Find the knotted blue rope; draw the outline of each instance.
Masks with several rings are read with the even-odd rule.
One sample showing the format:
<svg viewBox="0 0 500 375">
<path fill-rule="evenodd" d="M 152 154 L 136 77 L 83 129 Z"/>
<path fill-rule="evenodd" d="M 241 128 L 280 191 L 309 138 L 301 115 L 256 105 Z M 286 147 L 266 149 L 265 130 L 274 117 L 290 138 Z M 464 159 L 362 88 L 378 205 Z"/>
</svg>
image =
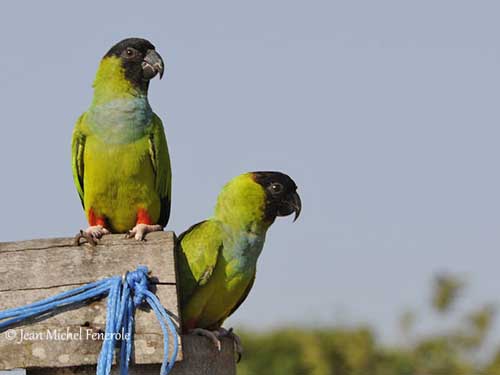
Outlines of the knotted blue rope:
<svg viewBox="0 0 500 375">
<path fill-rule="evenodd" d="M 96 375 L 109 375 L 114 357 L 114 352 L 119 336 L 121 337 L 120 364 L 120 375 L 127 375 L 132 352 L 135 309 L 144 303 L 148 304 L 158 319 L 164 335 L 164 356 L 160 374 L 165 375 L 169 373 L 173 367 L 178 353 L 178 345 L 179 337 L 175 326 L 171 318 L 156 296 L 149 289 L 148 267 L 140 266 L 135 271 L 127 273 L 124 277 L 116 276 L 82 286 L 46 299 L 21 307 L 0 311 L 0 332 L 27 320 L 33 318 L 39 318 L 56 310 L 85 302 L 94 298 L 107 296 L 106 330 L 103 344 L 98 361 Z M 173 352 L 169 359 L 169 334 L 173 335 Z"/>
</svg>

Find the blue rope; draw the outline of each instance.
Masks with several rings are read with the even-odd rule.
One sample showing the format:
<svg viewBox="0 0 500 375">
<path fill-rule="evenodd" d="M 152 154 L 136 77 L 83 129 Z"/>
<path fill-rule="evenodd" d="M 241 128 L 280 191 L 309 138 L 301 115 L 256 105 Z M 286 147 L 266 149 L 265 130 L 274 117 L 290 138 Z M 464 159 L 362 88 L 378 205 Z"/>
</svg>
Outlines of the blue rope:
<svg viewBox="0 0 500 375">
<path fill-rule="evenodd" d="M 177 358 L 179 337 L 172 319 L 159 300 L 149 289 L 148 267 L 140 266 L 135 271 L 127 273 L 124 278 L 117 276 L 91 283 L 40 301 L 21 307 L 0 311 L 0 332 L 29 319 L 42 317 L 56 310 L 82 303 L 94 298 L 107 296 L 107 304 L 106 327 L 104 340 L 97 366 L 96 375 L 109 375 L 114 357 L 114 350 L 117 344 L 118 336 L 121 336 L 120 361 L 120 375 L 127 375 L 132 352 L 135 309 L 146 302 L 154 312 L 160 324 L 164 337 L 164 356 L 160 374 L 165 375 L 171 371 Z M 169 358 L 169 335 L 173 336 L 173 352 Z"/>
</svg>

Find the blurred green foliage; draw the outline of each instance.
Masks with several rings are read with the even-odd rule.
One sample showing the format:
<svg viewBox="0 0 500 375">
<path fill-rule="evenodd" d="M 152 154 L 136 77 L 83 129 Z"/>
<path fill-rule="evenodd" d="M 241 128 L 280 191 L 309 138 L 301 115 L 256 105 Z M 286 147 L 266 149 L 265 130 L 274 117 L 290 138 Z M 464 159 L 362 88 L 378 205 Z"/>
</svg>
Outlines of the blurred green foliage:
<svg viewBox="0 0 500 375">
<path fill-rule="evenodd" d="M 432 303 L 433 307 L 439 312 L 444 313 L 448 312 L 452 307 L 457 298 L 464 287 L 465 283 L 458 277 L 454 275 L 443 273 L 436 276 L 434 284 L 434 290 L 433 294 Z"/>
<path fill-rule="evenodd" d="M 446 320 L 447 326 L 454 322 L 446 331 L 423 336 L 413 332 L 417 314 L 411 311 L 405 311 L 402 315 L 399 323 L 403 344 L 390 347 L 379 342 L 376 337 L 373 329 L 367 326 L 358 327 L 284 328 L 265 333 L 239 332 L 242 339 L 245 351 L 241 362 L 238 366 L 238 375 L 500 375 L 500 350 L 489 359 L 479 353 L 484 352 L 484 343 L 491 329 L 495 315 L 495 308 L 490 302 L 457 318 L 450 313 L 450 307 L 457 303 L 457 298 L 466 284 L 454 275 L 439 275 L 435 280 L 433 290 L 432 307 L 439 313 L 440 319 Z"/>
</svg>

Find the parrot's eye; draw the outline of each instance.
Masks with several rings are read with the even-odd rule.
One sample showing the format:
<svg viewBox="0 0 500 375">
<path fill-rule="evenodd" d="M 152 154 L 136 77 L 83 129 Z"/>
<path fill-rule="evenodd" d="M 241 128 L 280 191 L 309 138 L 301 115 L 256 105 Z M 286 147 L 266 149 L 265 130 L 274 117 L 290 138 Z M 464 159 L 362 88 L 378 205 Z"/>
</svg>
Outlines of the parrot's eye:
<svg viewBox="0 0 500 375">
<path fill-rule="evenodd" d="M 124 52 L 124 56 L 127 58 L 132 58 L 136 56 L 137 51 L 135 49 L 128 47 L 130 48 L 126 48 Z"/>
<path fill-rule="evenodd" d="M 273 194 L 280 194 L 283 190 L 284 188 L 282 184 L 278 183 L 273 183 L 272 185 L 271 183 L 270 189 Z"/>
</svg>

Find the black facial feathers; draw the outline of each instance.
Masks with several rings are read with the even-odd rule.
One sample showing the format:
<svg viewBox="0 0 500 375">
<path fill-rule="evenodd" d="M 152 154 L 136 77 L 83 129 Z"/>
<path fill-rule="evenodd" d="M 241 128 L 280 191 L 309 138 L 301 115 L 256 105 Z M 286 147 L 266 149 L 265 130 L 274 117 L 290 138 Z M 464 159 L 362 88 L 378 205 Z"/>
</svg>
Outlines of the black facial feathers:
<svg viewBox="0 0 500 375">
<path fill-rule="evenodd" d="M 128 38 L 121 41 L 116 44 L 108 51 L 104 57 L 108 57 L 113 56 L 120 57 L 124 52 L 128 48 L 132 48 L 140 52 L 144 57 L 149 49 L 155 50 L 155 46 L 147 40 L 139 38 Z"/>
<path fill-rule="evenodd" d="M 283 173 L 266 171 L 267 172 L 252 172 L 255 181 L 263 187 L 266 193 L 266 200 L 265 215 L 268 220 L 273 221 L 278 216 L 287 216 L 295 211 L 296 215 L 296 219 L 300 214 L 301 206 L 300 198 L 296 192 L 297 186 L 293 180 L 287 175 Z"/>
<path fill-rule="evenodd" d="M 149 79 L 145 79 L 144 77 L 142 64 L 148 52 L 155 49 L 154 45 L 147 40 L 139 38 L 129 38 L 121 41 L 114 45 L 106 54 L 103 58 L 116 57 L 120 59 L 123 67 L 126 79 L 135 87 L 142 92 L 147 92 L 149 84 Z"/>
</svg>

